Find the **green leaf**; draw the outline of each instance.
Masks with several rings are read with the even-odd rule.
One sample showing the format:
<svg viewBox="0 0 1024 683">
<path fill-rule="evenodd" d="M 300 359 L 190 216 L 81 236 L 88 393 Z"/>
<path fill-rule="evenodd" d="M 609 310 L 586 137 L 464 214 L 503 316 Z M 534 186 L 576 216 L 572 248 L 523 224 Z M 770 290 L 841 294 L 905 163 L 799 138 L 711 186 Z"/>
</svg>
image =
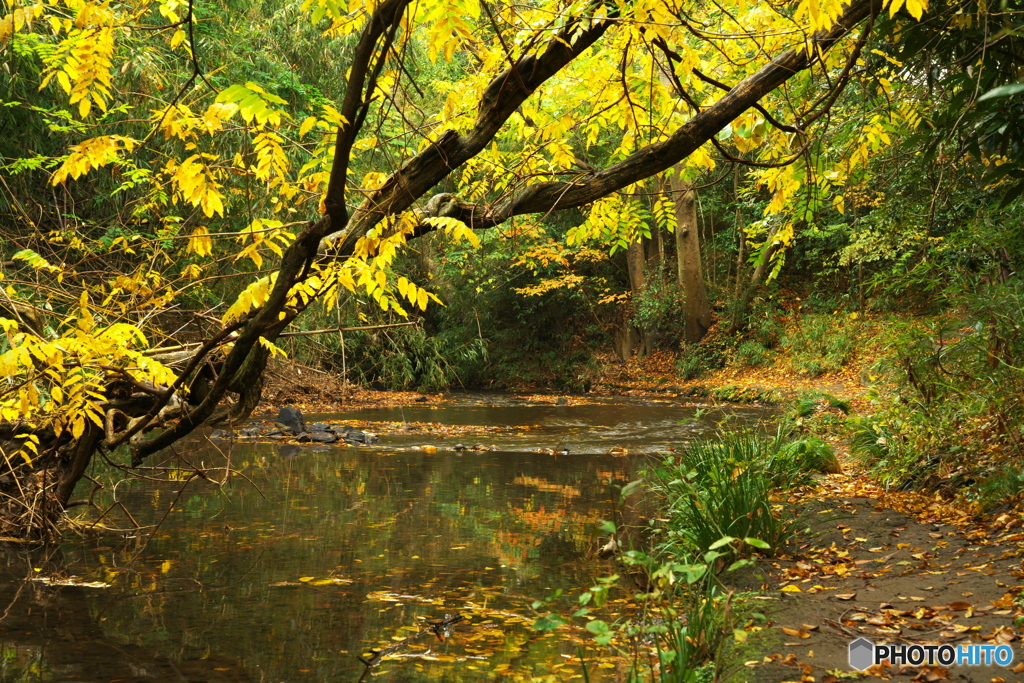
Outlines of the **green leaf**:
<svg viewBox="0 0 1024 683">
<path fill-rule="evenodd" d="M 622 487 L 621 498 L 624 499 L 629 496 L 636 492 L 644 483 L 644 479 L 639 479 L 630 482 Z"/>
<path fill-rule="evenodd" d="M 979 102 L 991 99 L 1016 95 L 1024 92 L 1024 83 L 1018 83 L 1014 84 L 1010 84 L 997 87 L 980 96 L 977 101 Z"/>
<path fill-rule="evenodd" d="M 709 546 L 709 550 L 715 550 L 722 547 L 730 544 L 737 540 L 735 537 L 725 536 L 716 541 Z"/>
<path fill-rule="evenodd" d="M 745 543 L 754 547 L 762 549 L 770 549 L 770 544 L 760 539 L 755 538 L 751 537 L 747 537 L 743 539 Z"/>
<path fill-rule="evenodd" d="M 556 614 L 547 614 L 537 618 L 532 625 L 532 629 L 539 631 L 553 631 L 568 623 L 566 619 Z"/>
</svg>

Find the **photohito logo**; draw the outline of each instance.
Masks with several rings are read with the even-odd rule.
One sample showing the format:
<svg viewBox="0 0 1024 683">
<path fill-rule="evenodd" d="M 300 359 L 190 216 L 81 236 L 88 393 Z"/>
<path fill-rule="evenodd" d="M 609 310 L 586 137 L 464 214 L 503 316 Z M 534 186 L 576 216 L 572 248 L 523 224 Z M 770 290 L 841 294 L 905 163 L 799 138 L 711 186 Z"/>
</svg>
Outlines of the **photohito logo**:
<svg viewBox="0 0 1024 683">
<path fill-rule="evenodd" d="M 1010 645 L 962 644 L 957 646 L 946 644 L 895 644 L 877 645 L 865 638 L 861 637 L 849 643 L 848 660 L 851 668 L 861 671 L 886 661 L 892 666 L 940 665 L 944 666 L 961 665 L 973 666 L 992 665 L 1007 667 L 1013 662 L 1014 654 Z"/>
</svg>

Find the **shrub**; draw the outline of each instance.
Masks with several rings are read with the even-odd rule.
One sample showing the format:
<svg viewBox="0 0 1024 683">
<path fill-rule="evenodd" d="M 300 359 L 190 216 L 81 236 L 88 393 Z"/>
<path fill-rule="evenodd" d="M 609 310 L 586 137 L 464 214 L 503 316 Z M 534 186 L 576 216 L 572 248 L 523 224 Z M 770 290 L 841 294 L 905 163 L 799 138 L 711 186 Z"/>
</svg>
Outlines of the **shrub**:
<svg viewBox="0 0 1024 683">
<path fill-rule="evenodd" d="M 806 469 L 814 459 L 822 459 L 822 448 L 804 441 L 788 445 L 780 433 L 771 439 L 748 432 L 726 433 L 717 440 L 698 439 L 684 446 L 678 460 L 666 460 L 652 472 L 652 489 L 665 497 L 669 512 L 668 535 L 679 545 L 678 550 L 682 556 L 700 555 L 717 545 L 722 538 L 760 539 L 773 551 L 786 542 L 791 534 L 792 520 L 779 519 L 772 507 L 771 496 L 773 489 L 791 487 L 807 477 Z"/>
<path fill-rule="evenodd" d="M 807 316 L 800 325 L 785 334 L 781 340 L 781 345 L 791 352 L 790 366 L 796 371 L 804 375 L 816 376 L 829 372 L 837 371 L 851 359 L 856 346 L 855 325 L 830 315 Z"/>
<path fill-rule="evenodd" d="M 769 352 L 760 341 L 749 340 L 742 343 L 737 349 L 734 355 L 734 359 L 736 363 L 742 366 L 755 367 L 766 365 L 769 359 Z"/>
</svg>

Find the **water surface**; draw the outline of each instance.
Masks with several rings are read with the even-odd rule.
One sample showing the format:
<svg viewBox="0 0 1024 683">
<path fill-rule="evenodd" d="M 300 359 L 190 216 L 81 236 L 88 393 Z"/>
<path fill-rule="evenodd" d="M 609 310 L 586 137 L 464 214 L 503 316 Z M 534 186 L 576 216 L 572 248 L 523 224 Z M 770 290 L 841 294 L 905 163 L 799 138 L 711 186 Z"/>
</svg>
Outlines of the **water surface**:
<svg viewBox="0 0 1024 683">
<path fill-rule="evenodd" d="M 562 588 L 571 599 L 615 567 L 594 557 L 600 519 L 620 519 L 619 488 L 636 477 L 645 457 L 607 454 L 612 446 L 623 446 L 635 454 L 675 444 L 724 420 L 751 421 L 763 415 L 747 408 L 702 412 L 684 405 L 626 400 L 579 406 L 531 405 L 479 394 L 439 406 L 360 410 L 320 418 L 515 427 L 496 434 L 446 436 L 441 430 L 387 433 L 371 448 L 193 441 L 150 460 L 147 482 L 105 471 L 94 475 L 107 484 L 94 498 L 107 512 L 100 524 L 126 529 L 136 522 L 147 529 L 71 540 L 55 551 L 4 548 L 0 570 L 0 681 L 358 681 L 366 669 L 358 657 L 384 648 L 449 615 L 467 616 L 443 642 L 432 633 L 404 647 L 373 670 L 375 681 L 484 681 L 501 673 L 513 679 L 551 674 L 564 681 L 581 674 L 577 649 L 582 638 L 590 680 L 615 680 L 622 671 L 598 666 L 601 650 L 589 642 L 582 621 L 549 635 L 528 628 L 537 614 L 530 605 Z M 482 441 L 501 450 L 476 452 L 450 450 L 456 440 Z M 46 584 L 39 578 L 95 583 L 95 587 Z M 572 605 L 564 598 L 553 605 L 567 615 Z M 568 455 L 533 452 L 569 446 Z M 88 498 L 93 486 L 84 484 L 76 494 Z M 96 520 L 100 514 L 88 510 L 82 518 Z"/>
</svg>

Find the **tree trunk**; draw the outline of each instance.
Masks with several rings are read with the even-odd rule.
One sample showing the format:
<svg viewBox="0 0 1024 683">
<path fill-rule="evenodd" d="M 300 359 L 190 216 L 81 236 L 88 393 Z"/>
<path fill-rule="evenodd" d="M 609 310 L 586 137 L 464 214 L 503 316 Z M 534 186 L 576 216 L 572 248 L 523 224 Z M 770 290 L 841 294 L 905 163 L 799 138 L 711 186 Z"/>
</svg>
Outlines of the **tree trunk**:
<svg viewBox="0 0 1024 683">
<path fill-rule="evenodd" d="M 625 360 L 635 353 L 639 357 L 644 357 L 652 351 L 655 341 L 655 332 L 644 325 L 634 322 L 639 301 L 647 293 L 648 287 L 647 261 L 644 240 L 641 239 L 629 245 L 627 252 L 627 267 L 632 295 L 631 307 L 633 315 L 624 323 L 625 328 L 621 337 L 621 348 L 627 352 Z"/>
<path fill-rule="evenodd" d="M 688 343 L 695 343 L 701 340 L 710 328 L 712 322 L 710 304 L 705 288 L 701 260 L 701 252 L 696 207 L 696 197 L 691 185 L 682 180 L 679 175 L 680 168 L 676 167 L 670 174 L 670 182 L 677 220 L 676 241 L 678 272 L 678 281 L 684 297 L 684 340 Z"/>
<path fill-rule="evenodd" d="M 746 325 L 750 307 L 753 297 L 765 276 L 772 258 L 781 245 L 775 241 L 775 237 L 782 224 L 777 224 L 769 233 L 763 250 L 763 254 L 753 272 L 749 282 L 740 296 L 734 303 L 730 330 L 735 331 L 743 329 Z"/>
</svg>

